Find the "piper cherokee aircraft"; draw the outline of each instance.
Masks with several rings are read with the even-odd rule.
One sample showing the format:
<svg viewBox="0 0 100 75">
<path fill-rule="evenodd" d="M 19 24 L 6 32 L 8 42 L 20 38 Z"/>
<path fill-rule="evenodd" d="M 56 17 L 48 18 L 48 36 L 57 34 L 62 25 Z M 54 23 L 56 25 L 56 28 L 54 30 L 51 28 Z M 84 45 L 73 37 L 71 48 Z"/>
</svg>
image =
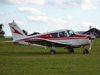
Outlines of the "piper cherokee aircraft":
<svg viewBox="0 0 100 75">
<path fill-rule="evenodd" d="M 27 45 L 32 44 L 30 45 L 35 44 L 36 46 L 45 47 L 51 47 L 52 49 L 50 52 L 50 54 L 54 54 L 56 53 L 55 51 L 55 47 L 65 47 L 66 50 L 67 48 L 69 52 L 74 52 L 74 48 L 80 48 L 82 45 L 84 50 L 83 51 L 84 54 L 90 53 L 89 52 L 85 47 L 86 45 L 90 45 L 90 49 L 89 47 L 90 51 L 92 46 L 93 40 L 93 39 L 97 38 L 96 37 L 92 35 L 88 35 L 78 34 L 71 30 L 68 30 L 66 29 L 54 31 L 40 34 L 28 36 L 26 36 L 14 21 L 13 19 L 13 22 L 9 23 L 10 28 L 12 33 L 13 39 L 12 43 L 13 41 L 14 43 L 18 42 L 16 43 L 22 44 L 27 43 Z"/>
</svg>

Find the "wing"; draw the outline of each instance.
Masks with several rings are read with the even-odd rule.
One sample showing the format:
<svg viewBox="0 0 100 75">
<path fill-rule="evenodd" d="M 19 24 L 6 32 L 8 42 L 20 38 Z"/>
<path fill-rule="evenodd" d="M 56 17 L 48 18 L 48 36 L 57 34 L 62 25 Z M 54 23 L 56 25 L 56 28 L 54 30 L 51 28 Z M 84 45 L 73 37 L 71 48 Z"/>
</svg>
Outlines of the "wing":
<svg viewBox="0 0 100 75">
<path fill-rule="evenodd" d="M 32 40 L 27 40 L 24 42 L 28 42 L 38 44 L 50 47 L 55 46 L 56 47 L 60 47 L 71 46 L 71 44 L 63 44 L 59 42 L 46 39 L 33 39 L 35 40 L 30 39 Z"/>
<path fill-rule="evenodd" d="M 18 43 L 15 41 L 3 41 L 3 43 Z"/>
</svg>

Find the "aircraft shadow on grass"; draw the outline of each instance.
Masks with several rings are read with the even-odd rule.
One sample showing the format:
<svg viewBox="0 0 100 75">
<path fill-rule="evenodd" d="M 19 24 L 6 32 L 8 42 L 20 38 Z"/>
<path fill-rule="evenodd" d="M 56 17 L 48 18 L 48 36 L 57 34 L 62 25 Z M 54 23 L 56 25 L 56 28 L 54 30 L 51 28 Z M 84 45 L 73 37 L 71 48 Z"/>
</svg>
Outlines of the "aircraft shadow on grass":
<svg viewBox="0 0 100 75">
<path fill-rule="evenodd" d="M 34 55 L 32 56 L 37 55 L 52 55 L 48 52 L 0 52 L 0 57 L 1 55 L 6 56 L 31 56 Z M 63 52 L 57 52 L 56 56 L 57 55 L 62 54 L 67 54 L 65 55 L 70 54 L 83 54 L 80 52 L 81 53 L 77 52 L 75 53 Z"/>
</svg>

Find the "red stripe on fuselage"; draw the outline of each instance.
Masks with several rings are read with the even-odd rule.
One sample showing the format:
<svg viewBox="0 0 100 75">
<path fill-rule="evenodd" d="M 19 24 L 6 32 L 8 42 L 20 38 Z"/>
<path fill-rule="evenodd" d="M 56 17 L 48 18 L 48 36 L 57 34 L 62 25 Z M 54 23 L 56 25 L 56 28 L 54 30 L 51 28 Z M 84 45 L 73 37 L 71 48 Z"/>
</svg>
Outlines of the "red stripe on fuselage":
<svg viewBox="0 0 100 75">
<path fill-rule="evenodd" d="M 51 36 L 51 34 L 47 34 L 43 35 L 35 36 L 23 39 L 18 40 L 16 41 L 21 41 L 34 40 L 46 40 L 44 39 L 53 40 L 65 40 L 78 39 L 87 39 L 91 38 L 91 35 L 82 35 L 76 34 L 72 36 L 59 37 L 51 38 L 53 37 L 45 37 L 46 35 Z"/>
</svg>

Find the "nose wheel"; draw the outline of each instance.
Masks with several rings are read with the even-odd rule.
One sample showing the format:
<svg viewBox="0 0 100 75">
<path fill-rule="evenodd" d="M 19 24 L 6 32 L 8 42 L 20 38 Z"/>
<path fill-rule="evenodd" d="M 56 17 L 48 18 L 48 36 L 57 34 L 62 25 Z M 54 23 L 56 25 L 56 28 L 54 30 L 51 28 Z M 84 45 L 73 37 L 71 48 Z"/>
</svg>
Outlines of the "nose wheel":
<svg viewBox="0 0 100 75">
<path fill-rule="evenodd" d="M 90 52 L 86 49 L 84 49 L 83 52 L 84 54 L 88 54 Z"/>
<path fill-rule="evenodd" d="M 88 54 L 89 52 L 86 48 L 85 50 L 85 46 L 83 46 L 84 50 L 83 49 L 83 54 Z"/>
</svg>

